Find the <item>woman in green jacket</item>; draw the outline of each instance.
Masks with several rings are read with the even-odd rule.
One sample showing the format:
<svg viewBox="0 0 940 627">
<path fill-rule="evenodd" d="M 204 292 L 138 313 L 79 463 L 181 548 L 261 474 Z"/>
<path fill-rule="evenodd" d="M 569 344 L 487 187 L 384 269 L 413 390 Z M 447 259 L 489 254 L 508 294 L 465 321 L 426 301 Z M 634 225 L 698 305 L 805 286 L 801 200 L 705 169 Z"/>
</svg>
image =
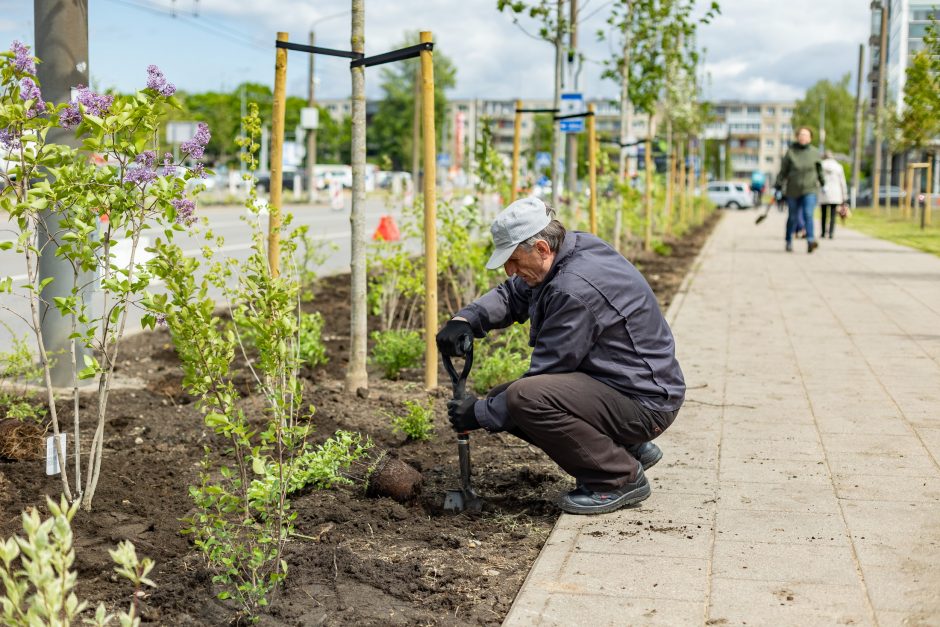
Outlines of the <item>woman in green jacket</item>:
<svg viewBox="0 0 940 627">
<path fill-rule="evenodd" d="M 786 231 L 786 251 L 792 251 L 792 239 L 797 228 L 798 218 L 801 214 L 805 223 L 808 245 L 808 252 L 812 253 L 818 245 L 815 238 L 813 224 L 817 193 L 824 183 L 819 152 L 811 145 L 812 133 L 808 127 L 801 127 L 797 133 L 797 141 L 791 145 L 782 161 L 781 168 L 776 180 L 775 189 L 784 190 L 789 210 Z"/>
</svg>

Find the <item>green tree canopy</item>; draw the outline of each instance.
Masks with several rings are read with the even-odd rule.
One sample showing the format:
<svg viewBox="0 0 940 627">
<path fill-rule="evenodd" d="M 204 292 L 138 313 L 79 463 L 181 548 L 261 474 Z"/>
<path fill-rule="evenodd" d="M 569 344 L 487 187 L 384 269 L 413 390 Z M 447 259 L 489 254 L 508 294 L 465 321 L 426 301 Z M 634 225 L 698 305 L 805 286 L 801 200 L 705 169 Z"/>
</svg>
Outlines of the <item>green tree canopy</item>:
<svg viewBox="0 0 940 627">
<path fill-rule="evenodd" d="M 808 89 L 803 99 L 797 101 L 794 112 L 792 124 L 794 129 L 805 126 L 813 130 L 814 138 L 818 141 L 819 125 L 821 106 L 825 101 L 825 128 L 826 132 L 825 147 L 836 153 L 849 154 L 854 130 L 855 100 L 849 90 L 851 76 L 847 73 L 838 81 L 820 80 Z"/>
<path fill-rule="evenodd" d="M 410 165 L 414 148 L 412 139 L 415 98 L 415 78 L 419 76 L 420 60 L 416 58 L 383 66 L 380 73 L 383 96 L 372 119 L 367 137 L 369 157 L 390 160 L 394 169 L 401 170 Z M 456 69 L 453 62 L 436 48 L 433 54 L 435 93 L 435 125 L 438 135 L 437 146 L 442 145 L 440 140 L 445 114 L 446 100 L 445 91 L 456 86 Z M 407 32 L 397 48 L 403 48 L 417 43 L 419 39 L 418 32 Z"/>
<path fill-rule="evenodd" d="M 937 35 L 935 21 L 924 38 L 925 47 L 914 55 L 906 71 L 906 78 L 904 90 L 904 106 L 899 122 L 901 142 L 908 148 L 922 149 L 940 134 L 940 39 Z"/>
</svg>

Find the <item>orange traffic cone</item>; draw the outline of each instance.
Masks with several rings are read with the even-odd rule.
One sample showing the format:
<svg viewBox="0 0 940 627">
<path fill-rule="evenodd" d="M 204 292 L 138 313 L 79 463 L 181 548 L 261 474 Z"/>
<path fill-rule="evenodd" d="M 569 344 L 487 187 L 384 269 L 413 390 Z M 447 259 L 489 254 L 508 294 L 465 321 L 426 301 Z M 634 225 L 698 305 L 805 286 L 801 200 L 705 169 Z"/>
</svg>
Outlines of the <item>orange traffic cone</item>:
<svg viewBox="0 0 940 627">
<path fill-rule="evenodd" d="M 396 241 L 400 240 L 400 232 L 392 216 L 388 215 L 382 215 L 379 224 L 373 235 L 373 240 Z"/>
</svg>

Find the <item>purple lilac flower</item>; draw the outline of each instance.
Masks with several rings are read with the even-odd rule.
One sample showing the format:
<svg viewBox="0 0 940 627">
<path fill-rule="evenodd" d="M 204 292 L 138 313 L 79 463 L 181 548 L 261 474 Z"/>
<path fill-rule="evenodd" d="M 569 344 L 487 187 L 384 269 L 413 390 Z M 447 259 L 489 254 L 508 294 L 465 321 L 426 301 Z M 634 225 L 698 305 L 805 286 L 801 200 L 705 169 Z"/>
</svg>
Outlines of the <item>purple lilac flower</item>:
<svg viewBox="0 0 940 627">
<path fill-rule="evenodd" d="M 176 171 L 176 167 L 173 163 L 173 154 L 168 152 L 164 154 L 162 165 L 163 165 L 163 170 L 162 172 L 163 176 L 171 176 L 175 175 Z"/>
<path fill-rule="evenodd" d="M 194 210 L 195 212 L 195 204 L 193 200 L 187 199 L 175 199 L 171 201 L 171 203 L 177 211 L 176 222 L 182 224 L 188 225 L 195 221 Z"/>
<path fill-rule="evenodd" d="M 209 130 L 208 125 L 204 123 L 199 123 L 196 133 L 192 140 L 184 142 L 180 145 L 180 149 L 185 153 L 189 154 L 192 158 L 196 159 L 203 158 L 205 147 L 208 143 L 211 137 Z"/>
<path fill-rule="evenodd" d="M 154 150 L 148 150 L 142 152 L 136 156 L 134 163 L 128 168 L 123 179 L 124 182 L 130 182 L 139 185 L 145 185 L 156 179 L 157 175 L 154 166 L 156 155 Z"/>
<path fill-rule="evenodd" d="M 24 101 L 33 100 L 42 101 L 41 94 L 39 87 L 34 80 L 28 77 L 25 77 L 20 80 L 20 98 Z"/>
<path fill-rule="evenodd" d="M 167 315 L 163 313 L 159 313 L 155 315 L 155 322 L 157 326 L 166 327 L 167 325 Z"/>
<path fill-rule="evenodd" d="M 4 129 L 0 129 L 0 147 L 6 150 L 16 150 L 20 148 L 19 135 L 14 131 L 8 128 Z"/>
<path fill-rule="evenodd" d="M 77 103 L 71 103 L 62 110 L 59 119 L 60 126 L 65 129 L 70 129 L 81 123 L 82 119 L 81 112 Z"/>
<path fill-rule="evenodd" d="M 154 164 L 155 158 L 156 156 L 154 150 L 147 150 L 137 155 L 135 162 L 143 167 L 150 168 L 152 169 Z"/>
<path fill-rule="evenodd" d="M 148 75 L 147 88 L 154 90 L 164 97 L 171 97 L 176 91 L 175 85 L 167 81 L 161 70 L 155 65 L 150 65 L 147 69 Z"/>
<path fill-rule="evenodd" d="M 88 113 L 97 117 L 102 117 L 107 115 L 114 100 L 114 96 L 110 95 L 101 95 L 97 94 L 87 87 L 80 85 L 76 87 L 77 92 L 76 101 L 83 105 Z"/>
<path fill-rule="evenodd" d="M 21 73 L 35 75 L 36 71 L 35 61 L 29 51 L 30 47 L 18 41 L 13 41 L 11 47 L 11 51 L 15 54 L 13 62 L 15 71 Z"/>
<path fill-rule="evenodd" d="M 28 77 L 25 77 L 20 80 L 20 98 L 24 101 L 34 101 L 33 107 L 27 111 L 27 118 L 34 118 L 45 110 L 45 103 L 42 99 L 41 92 L 39 87 L 34 80 Z"/>
<path fill-rule="evenodd" d="M 192 172 L 200 178 L 204 179 L 208 177 L 208 175 L 205 171 L 204 164 L 198 161 L 193 168 L 192 166 Z"/>
</svg>

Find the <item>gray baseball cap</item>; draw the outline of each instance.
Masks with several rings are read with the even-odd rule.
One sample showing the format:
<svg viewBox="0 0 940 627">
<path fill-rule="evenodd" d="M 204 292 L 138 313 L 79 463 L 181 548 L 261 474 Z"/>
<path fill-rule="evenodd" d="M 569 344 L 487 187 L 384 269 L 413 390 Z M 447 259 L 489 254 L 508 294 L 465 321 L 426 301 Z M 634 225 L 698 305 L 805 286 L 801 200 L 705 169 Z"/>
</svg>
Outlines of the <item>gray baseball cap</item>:
<svg viewBox="0 0 940 627">
<path fill-rule="evenodd" d="M 492 224 L 491 229 L 495 249 L 485 267 L 491 270 L 499 268 L 504 265 L 520 243 L 542 231 L 551 221 L 551 217 L 547 213 L 547 208 L 543 201 L 535 197 L 528 197 L 513 202 L 497 215 Z"/>
</svg>

